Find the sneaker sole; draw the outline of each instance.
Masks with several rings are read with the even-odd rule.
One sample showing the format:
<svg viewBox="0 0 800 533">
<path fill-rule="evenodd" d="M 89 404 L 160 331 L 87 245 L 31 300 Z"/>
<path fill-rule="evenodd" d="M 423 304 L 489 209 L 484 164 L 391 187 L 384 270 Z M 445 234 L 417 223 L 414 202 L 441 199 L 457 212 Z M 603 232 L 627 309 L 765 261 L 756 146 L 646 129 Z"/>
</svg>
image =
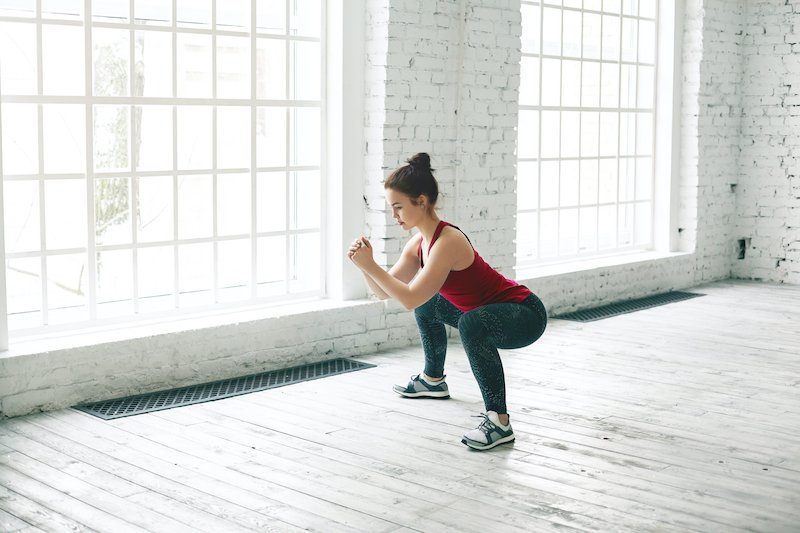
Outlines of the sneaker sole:
<svg viewBox="0 0 800 533">
<path fill-rule="evenodd" d="M 450 397 L 449 392 L 433 392 L 429 391 L 409 393 L 404 391 L 393 389 L 394 392 L 404 397 L 411 398 L 420 398 L 443 399 L 449 399 Z"/>
<path fill-rule="evenodd" d="M 497 440 L 490 444 L 479 443 L 479 442 L 470 440 L 466 438 L 462 438 L 461 442 L 470 448 L 477 450 L 483 451 L 491 449 L 497 446 L 502 444 L 514 442 L 515 439 L 514 434 Z"/>
</svg>

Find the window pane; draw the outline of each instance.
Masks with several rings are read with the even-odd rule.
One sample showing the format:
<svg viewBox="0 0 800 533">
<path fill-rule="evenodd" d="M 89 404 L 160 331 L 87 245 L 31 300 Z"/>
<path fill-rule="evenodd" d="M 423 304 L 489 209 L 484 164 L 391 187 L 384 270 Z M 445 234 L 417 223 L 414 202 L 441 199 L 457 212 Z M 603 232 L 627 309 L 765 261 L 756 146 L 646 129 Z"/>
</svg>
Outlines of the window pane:
<svg viewBox="0 0 800 533">
<path fill-rule="evenodd" d="M 579 202 L 579 161 L 572 160 L 572 161 L 561 161 L 560 186 L 559 206 L 576 206 Z"/>
<path fill-rule="evenodd" d="M 217 74 L 217 98 L 249 98 L 251 93 L 250 80 L 250 37 L 239 37 L 217 36 L 216 62 Z"/>
<path fill-rule="evenodd" d="M 517 195 L 518 209 L 523 210 L 538 208 L 538 163 L 534 162 L 518 162 L 517 167 L 518 178 L 517 179 Z"/>
<path fill-rule="evenodd" d="M 582 92 L 582 105 L 586 107 L 598 107 L 600 100 L 600 64 L 594 63 L 584 62 L 581 82 Z"/>
<path fill-rule="evenodd" d="M 618 246 L 629 246 L 633 244 L 634 216 L 634 205 L 632 204 L 619 205 L 619 216 L 618 223 L 619 227 Z"/>
<path fill-rule="evenodd" d="M 97 253 L 96 268 L 97 292 L 97 314 L 100 318 L 131 315 L 133 311 L 133 266 L 131 250 L 117 250 L 115 251 L 102 251 Z"/>
<path fill-rule="evenodd" d="M 580 58 L 582 49 L 581 42 L 581 34 L 582 16 L 580 11 L 563 11 L 563 26 L 564 30 L 563 39 L 563 56 Z"/>
<path fill-rule="evenodd" d="M 617 238 L 616 236 L 617 230 L 616 222 L 617 218 L 617 205 L 607 205 L 599 207 L 598 226 L 598 246 L 600 250 L 607 250 L 615 247 Z"/>
<path fill-rule="evenodd" d="M 559 255 L 572 255 L 578 252 L 579 223 L 578 218 L 578 209 L 563 209 L 559 211 Z"/>
<path fill-rule="evenodd" d="M 290 62 L 290 98 L 300 100 L 319 100 L 321 96 L 321 48 L 318 42 L 292 42 L 290 46 L 291 53 Z"/>
<path fill-rule="evenodd" d="M 607 60 L 618 60 L 620 57 L 620 21 L 619 17 L 611 15 L 603 15 L 602 20 L 602 59 Z"/>
<path fill-rule="evenodd" d="M 553 55 L 557 55 L 561 53 L 561 10 L 559 9 L 545 7 L 543 11 L 543 18 L 542 33 L 543 37 L 542 46 L 542 50 L 543 54 Z"/>
<path fill-rule="evenodd" d="M 620 155 L 634 155 L 636 147 L 636 113 L 620 113 L 620 146 L 619 151 Z"/>
<path fill-rule="evenodd" d="M 560 60 L 547 58 L 542 60 L 542 105 L 547 106 L 558 106 L 560 103 L 561 89 L 560 81 L 561 77 L 560 66 Z"/>
<path fill-rule="evenodd" d="M 286 34 L 286 2 L 282 1 L 268 0 L 256 0 L 256 20 L 257 30 L 259 33 L 282 34 Z"/>
<path fill-rule="evenodd" d="M 520 78 L 519 101 L 520 105 L 538 105 L 539 101 L 539 85 L 540 81 L 539 64 L 539 59 L 531 57 L 524 56 L 521 58 L 520 71 Z"/>
<path fill-rule="evenodd" d="M 540 47 L 540 7 L 526 4 L 521 5 L 522 31 L 522 39 L 521 43 L 522 49 L 522 53 L 538 54 Z"/>
<path fill-rule="evenodd" d="M 632 158 L 621 158 L 619 162 L 619 197 L 621 201 L 632 201 L 635 197 L 635 160 Z"/>
<path fill-rule="evenodd" d="M 86 305 L 86 286 L 88 282 L 86 254 L 70 254 L 47 257 L 47 295 L 50 314 L 50 324 L 57 323 L 73 322 L 88 319 L 88 309 Z"/>
<path fill-rule="evenodd" d="M 86 246 L 87 237 L 86 216 L 86 185 L 84 179 L 45 180 L 45 214 L 46 244 L 48 249 L 58 249 L 81 248 Z"/>
<path fill-rule="evenodd" d="M 150 25 L 170 25 L 172 16 L 171 2 L 165 2 L 162 0 L 134 0 L 134 12 L 135 22 L 140 24 L 143 23 Z"/>
<path fill-rule="evenodd" d="M 128 141 L 129 135 L 128 116 L 129 106 L 94 105 L 94 129 L 93 133 L 94 149 L 94 166 L 96 170 L 104 171 L 124 171 L 129 170 L 129 148 Z"/>
<path fill-rule="evenodd" d="M 654 18 L 656 15 L 656 0 L 639 0 L 639 15 L 643 17 Z"/>
<path fill-rule="evenodd" d="M 201 243 L 178 246 L 179 276 L 179 307 L 188 307 L 213 303 L 213 274 L 214 268 L 213 247 L 212 243 Z"/>
<path fill-rule="evenodd" d="M 638 6 L 639 0 L 622 0 L 622 13 L 625 15 L 631 15 L 635 16 L 638 15 Z"/>
<path fill-rule="evenodd" d="M 630 108 L 636 106 L 636 79 L 637 67 L 632 65 L 621 65 L 621 79 L 620 106 L 622 108 Z"/>
<path fill-rule="evenodd" d="M 5 251 L 9 253 L 33 251 L 38 251 L 41 245 L 40 238 L 39 181 L 7 181 L 3 183 L 4 191 L 4 209 Z"/>
<path fill-rule="evenodd" d="M 129 16 L 130 0 L 92 0 L 92 18 L 95 20 L 103 20 L 117 22 L 127 22 Z"/>
<path fill-rule="evenodd" d="M 184 98 L 189 97 L 208 98 L 212 97 L 212 39 L 211 35 L 189 34 L 178 33 L 177 38 L 177 96 Z"/>
<path fill-rule="evenodd" d="M 320 108 L 293 108 L 290 113 L 291 118 L 290 139 L 290 165 L 319 165 L 321 148 L 320 141 Z"/>
<path fill-rule="evenodd" d="M 65 19 L 80 19 L 83 15 L 84 0 L 42 0 L 41 4 L 42 8 L 42 14 L 44 18 Z"/>
<path fill-rule="evenodd" d="M 561 113 L 561 157 L 579 157 L 580 131 L 580 112 L 576 111 L 566 111 Z"/>
<path fill-rule="evenodd" d="M 287 237 L 283 236 L 259 238 L 257 244 L 257 272 L 258 296 L 271 296 L 285 293 L 286 265 L 286 243 Z"/>
<path fill-rule="evenodd" d="M 595 204 L 598 200 L 598 174 L 599 168 L 597 159 L 580 160 L 580 205 Z"/>
<path fill-rule="evenodd" d="M 517 216 L 517 262 L 534 259 L 537 257 L 538 227 L 537 224 L 539 214 L 535 213 L 519 213 Z"/>
<path fill-rule="evenodd" d="M 638 61 L 645 63 L 654 63 L 655 59 L 655 25 L 653 21 L 639 20 L 639 42 Z"/>
<path fill-rule="evenodd" d="M 287 163 L 287 136 L 286 132 L 287 108 L 258 107 L 256 111 L 256 134 L 257 166 L 262 167 L 284 167 Z"/>
<path fill-rule="evenodd" d="M 637 32 L 638 27 L 636 19 L 625 17 L 622 18 L 622 46 L 621 57 L 623 61 L 635 62 L 637 58 L 638 39 Z"/>
<path fill-rule="evenodd" d="M 94 179 L 95 241 L 99 245 L 126 244 L 132 242 L 130 207 L 130 178 L 110 178 L 106 179 Z"/>
<path fill-rule="evenodd" d="M 541 114 L 542 120 L 541 133 L 541 158 L 557 158 L 559 154 L 560 126 L 560 113 L 557 111 L 543 111 Z"/>
<path fill-rule="evenodd" d="M 539 143 L 539 126 L 538 121 L 539 115 L 539 111 L 520 110 L 519 115 L 518 140 L 518 156 L 521 158 L 534 158 L 538 157 Z"/>
<path fill-rule="evenodd" d="M 138 242 L 152 242 L 173 240 L 174 233 L 173 210 L 173 178 L 168 176 L 137 177 L 138 185 L 137 234 Z"/>
<path fill-rule="evenodd" d="M 601 16 L 593 13 L 583 13 L 583 57 L 587 59 L 600 59 L 601 32 Z"/>
<path fill-rule="evenodd" d="M 212 160 L 212 108 L 208 106 L 180 106 L 178 110 L 178 169 L 204 169 L 211 168 Z"/>
<path fill-rule="evenodd" d="M 318 233 L 310 233 L 290 236 L 290 257 L 292 261 L 290 266 L 292 274 L 289 288 L 290 292 L 298 292 L 318 290 L 320 286 L 320 271 L 321 259 L 320 238 Z"/>
<path fill-rule="evenodd" d="M 212 4 L 211 0 L 174 0 L 177 4 L 177 22 L 178 26 L 210 26 L 212 19 Z"/>
<path fill-rule="evenodd" d="M 637 106 L 641 108 L 654 108 L 654 67 L 648 66 L 640 66 L 638 69 L 638 83 Z"/>
<path fill-rule="evenodd" d="M 588 207 L 586 208 L 581 208 L 579 212 L 579 240 L 578 242 L 579 252 L 592 252 L 597 249 L 598 227 L 597 219 L 598 207 Z"/>
<path fill-rule="evenodd" d="M 138 303 L 140 312 L 158 311 L 171 309 L 175 307 L 174 293 L 175 265 L 174 247 L 170 246 L 154 247 L 141 248 L 137 250 L 138 294 Z"/>
<path fill-rule="evenodd" d="M 236 30 L 249 29 L 250 25 L 250 4 L 249 0 L 225 0 L 224 2 L 218 1 L 216 4 L 216 24 L 219 29 L 229 29 Z"/>
<path fill-rule="evenodd" d="M 562 81 L 561 85 L 562 89 L 562 96 L 561 105 L 568 107 L 576 107 L 580 106 L 581 94 L 581 61 L 564 60 L 562 63 Z"/>
<path fill-rule="evenodd" d="M 211 176 L 203 175 L 195 175 L 191 176 L 178 176 L 178 238 L 183 239 L 211 237 L 213 233 L 213 182 Z"/>
<path fill-rule="evenodd" d="M 636 159 L 636 189 L 635 198 L 638 200 L 650 200 L 652 197 L 652 159 L 648 157 L 641 157 Z"/>
<path fill-rule="evenodd" d="M 45 95 L 85 95 L 84 64 L 84 32 L 83 27 L 42 24 L 42 37 L 43 89 Z"/>
<path fill-rule="evenodd" d="M 37 326 L 41 324 L 41 317 L 39 313 L 41 309 L 41 260 L 37 258 L 8 258 L 6 262 L 6 278 L 7 306 L 9 317 L 9 329 L 16 329 L 24 327 Z M 29 315 L 24 317 L 14 317 L 23 314 Z"/>
<path fill-rule="evenodd" d="M 251 111 L 249 107 L 218 106 L 217 111 L 217 168 L 250 168 Z"/>
<path fill-rule="evenodd" d="M 28 95 L 37 94 L 37 51 L 36 26 L 29 23 L 22 23 L 0 22 L 0 63 L 3 67 L 0 71 L 0 85 L 4 94 L 11 95 Z"/>
<path fill-rule="evenodd" d="M 229 301 L 240 301 L 250 296 L 251 246 L 249 238 L 229 241 L 222 241 L 217 244 L 218 268 L 218 301 L 222 302 Z"/>
<path fill-rule="evenodd" d="M 250 234 L 251 197 L 250 174 L 226 174 L 217 176 L 217 235 L 243 235 Z"/>
<path fill-rule="evenodd" d="M 602 86 L 601 89 L 601 107 L 617 107 L 619 104 L 619 65 L 611 63 L 603 63 L 601 71 Z"/>
<path fill-rule="evenodd" d="M 257 48 L 256 69 L 256 96 L 260 99 L 283 99 L 287 97 L 286 79 L 287 41 L 271 39 L 258 39 L 256 44 Z"/>
<path fill-rule="evenodd" d="M 634 244 L 650 244 L 652 237 L 651 233 L 652 215 L 651 202 L 640 202 L 635 204 L 635 219 L 634 240 Z"/>
<path fill-rule="evenodd" d="M 173 167 L 173 106 L 141 106 L 134 108 L 134 124 L 139 133 L 134 136 L 134 143 L 133 150 L 136 170 L 151 171 L 170 171 Z"/>
<path fill-rule="evenodd" d="M 172 81 L 173 77 L 172 60 L 172 37 L 169 32 L 137 31 L 135 35 L 135 44 L 134 49 L 136 68 L 134 79 L 134 96 L 172 97 Z"/>
<path fill-rule="evenodd" d="M 321 36 L 321 20 L 320 15 L 322 11 L 322 7 L 319 0 L 293 0 L 290 4 L 291 7 L 289 21 L 289 35 L 317 37 Z"/>
<path fill-rule="evenodd" d="M 540 228 L 539 242 L 540 246 L 539 251 L 541 258 L 549 258 L 557 256 L 558 252 L 558 223 L 559 219 L 558 215 L 558 211 L 545 211 L 540 214 Z"/>
<path fill-rule="evenodd" d="M 600 143 L 599 150 L 600 156 L 612 156 L 617 154 L 618 140 L 617 134 L 618 128 L 618 114 L 615 112 L 602 112 L 600 115 Z"/>
<path fill-rule="evenodd" d="M 44 169 L 45 173 L 81 173 L 85 171 L 86 156 L 85 141 L 85 109 L 83 105 L 61 104 L 46 104 L 41 106 L 43 111 L 43 135 Z"/>
<path fill-rule="evenodd" d="M 621 6 L 621 0 L 603 0 L 602 5 L 603 11 L 613 13 L 619 13 Z"/>
<path fill-rule="evenodd" d="M 616 202 L 618 195 L 617 185 L 618 181 L 618 165 L 616 159 L 601 159 L 599 165 L 599 179 L 600 183 L 599 202 L 604 203 Z"/>
<path fill-rule="evenodd" d="M 257 232 L 281 231 L 287 229 L 286 212 L 286 172 L 263 172 L 258 174 L 257 181 Z"/>
<path fill-rule="evenodd" d="M 12 2 L 7 1 L 0 5 L 0 16 L 29 17 L 35 16 L 36 8 L 36 4 L 35 0 L 17 0 Z"/>
<path fill-rule="evenodd" d="M 653 132 L 652 117 L 652 113 L 636 113 L 636 134 L 637 138 L 636 147 L 636 153 L 639 155 L 650 155 L 652 152 L 652 136 Z"/>
<path fill-rule="evenodd" d="M 559 199 L 559 168 L 560 166 L 558 161 L 543 161 L 541 164 L 540 189 L 540 207 L 544 209 L 557 207 Z"/>
<path fill-rule="evenodd" d="M 597 156 L 599 143 L 599 114 L 596 112 L 589 112 L 583 111 L 581 114 L 581 156 Z"/>
<path fill-rule="evenodd" d="M 2 154 L 3 172 L 8 175 L 15 174 L 38 174 L 38 133 L 37 104 L 19 104 L 3 103 L 2 108 Z"/>
<path fill-rule="evenodd" d="M 320 176 L 318 171 L 305 171 L 301 172 L 291 172 L 290 177 L 291 194 L 290 203 L 290 229 L 314 229 L 320 227 L 321 203 Z"/>
</svg>

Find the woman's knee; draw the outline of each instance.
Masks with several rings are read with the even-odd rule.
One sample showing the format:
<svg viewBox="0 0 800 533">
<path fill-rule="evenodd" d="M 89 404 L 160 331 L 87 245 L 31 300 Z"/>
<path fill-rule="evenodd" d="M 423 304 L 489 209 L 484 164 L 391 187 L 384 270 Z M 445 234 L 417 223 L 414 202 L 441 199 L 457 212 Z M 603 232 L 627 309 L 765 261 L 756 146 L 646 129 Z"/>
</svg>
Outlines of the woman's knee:
<svg viewBox="0 0 800 533">
<path fill-rule="evenodd" d="M 434 320 L 436 315 L 435 307 L 436 303 L 436 299 L 438 295 L 434 295 L 430 300 L 414 309 L 414 316 L 418 319 Z"/>
<path fill-rule="evenodd" d="M 485 323 L 479 311 L 473 310 L 461 316 L 458 322 L 458 329 L 462 340 L 467 341 L 474 339 L 486 338 L 489 333 L 487 330 Z"/>
</svg>

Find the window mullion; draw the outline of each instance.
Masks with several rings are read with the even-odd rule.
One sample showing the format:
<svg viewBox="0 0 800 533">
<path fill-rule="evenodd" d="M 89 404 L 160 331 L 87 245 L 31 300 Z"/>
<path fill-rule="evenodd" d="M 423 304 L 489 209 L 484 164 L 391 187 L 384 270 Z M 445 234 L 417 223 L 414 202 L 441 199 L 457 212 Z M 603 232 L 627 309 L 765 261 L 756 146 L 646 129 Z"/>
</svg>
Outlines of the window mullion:
<svg viewBox="0 0 800 533">
<path fill-rule="evenodd" d="M 212 246 L 212 261 L 213 265 L 212 290 L 214 304 L 219 302 L 219 253 L 217 240 L 218 232 L 218 186 L 217 169 L 218 165 L 217 142 L 217 106 L 212 104 L 212 148 L 212 234 L 214 238 Z M 211 0 L 211 59 L 212 65 L 211 72 L 212 94 L 212 101 L 216 101 L 217 93 L 217 65 L 216 0 Z"/>
<path fill-rule="evenodd" d="M 257 24 L 257 13 L 256 2 L 250 2 L 250 9 L 251 14 L 250 21 L 250 101 L 249 105 L 250 115 L 250 142 L 251 148 L 250 152 L 251 212 L 251 218 L 250 222 L 251 230 L 250 244 L 251 254 L 250 281 L 250 297 L 255 299 L 258 295 L 258 242 L 257 238 L 258 222 L 257 195 L 258 191 L 257 166 L 257 107 L 255 103 L 257 96 L 257 40 L 256 36 Z"/>
<path fill-rule="evenodd" d="M 178 242 L 179 211 L 178 206 L 179 189 L 178 184 L 178 138 L 177 134 L 178 122 L 177 106 L 173 103 L 172 108 L 172 160 L 173 166 L 172 170 L 173 192 L 173 239 L 175 243 L 173 247 L 173 292 L 174 308 L 180 308 L 180 249 Z M 172 6 L 172 94 L 173 102 L 177 97 L 177 73 L 178 69 L 177 56 L 177 2 L 173 1 Z"/>
<path fill-rule="evenodd" d="M 87 209 L 86 213 L 87 225 L 87 274 L 88 278 L 87 285 L 87 301 L 90 321 L 96 319 L 97 314 L 96 301 L 97 296 L 96 287 L 95 224 L 94 196 L 93 149 L 94 136 L 93 125 L 93 112 L 94 104 L 92 100 L 93 91 L 92 86 L 92 49 L 91 0 L 84 0 L 84 46 L 85 66 L 84 70 L 85 86 L 85 94 L 87 101 L 85 109 L 86 191 Z"/>
</svg>

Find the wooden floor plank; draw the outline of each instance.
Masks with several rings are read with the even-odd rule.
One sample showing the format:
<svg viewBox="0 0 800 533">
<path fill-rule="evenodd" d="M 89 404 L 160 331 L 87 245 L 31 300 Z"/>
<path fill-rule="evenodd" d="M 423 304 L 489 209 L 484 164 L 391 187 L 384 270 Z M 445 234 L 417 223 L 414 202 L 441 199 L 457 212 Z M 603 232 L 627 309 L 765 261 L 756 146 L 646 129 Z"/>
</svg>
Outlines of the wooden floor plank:
<svg viewBox="0 0 800 533">
<path fill-rule="evenodd" d="M 502 352 L 516 442 L 485 453 L 471 452 L 460 443 L 461 434 L 475 425 L 483 404 L 466 356 L 452 330 L 446 368 L 453 398 L 447 401 L 414 401 L 395 396 L 390 387 L 422 369 L 423 357 L 419 345 L 359 358 L 377 367 L 233 398 L 111 421 L 68 410 L 0 421 L 0 531 L 295 531 L 346 532 L 474 531 L 797 532 L 800 528 L 800 358 L 800 287 L 728 280 L 696 288 L 706 296 L 591 323 L 552 320 L 545 335 L 531 347 Z"/>
</svg>

